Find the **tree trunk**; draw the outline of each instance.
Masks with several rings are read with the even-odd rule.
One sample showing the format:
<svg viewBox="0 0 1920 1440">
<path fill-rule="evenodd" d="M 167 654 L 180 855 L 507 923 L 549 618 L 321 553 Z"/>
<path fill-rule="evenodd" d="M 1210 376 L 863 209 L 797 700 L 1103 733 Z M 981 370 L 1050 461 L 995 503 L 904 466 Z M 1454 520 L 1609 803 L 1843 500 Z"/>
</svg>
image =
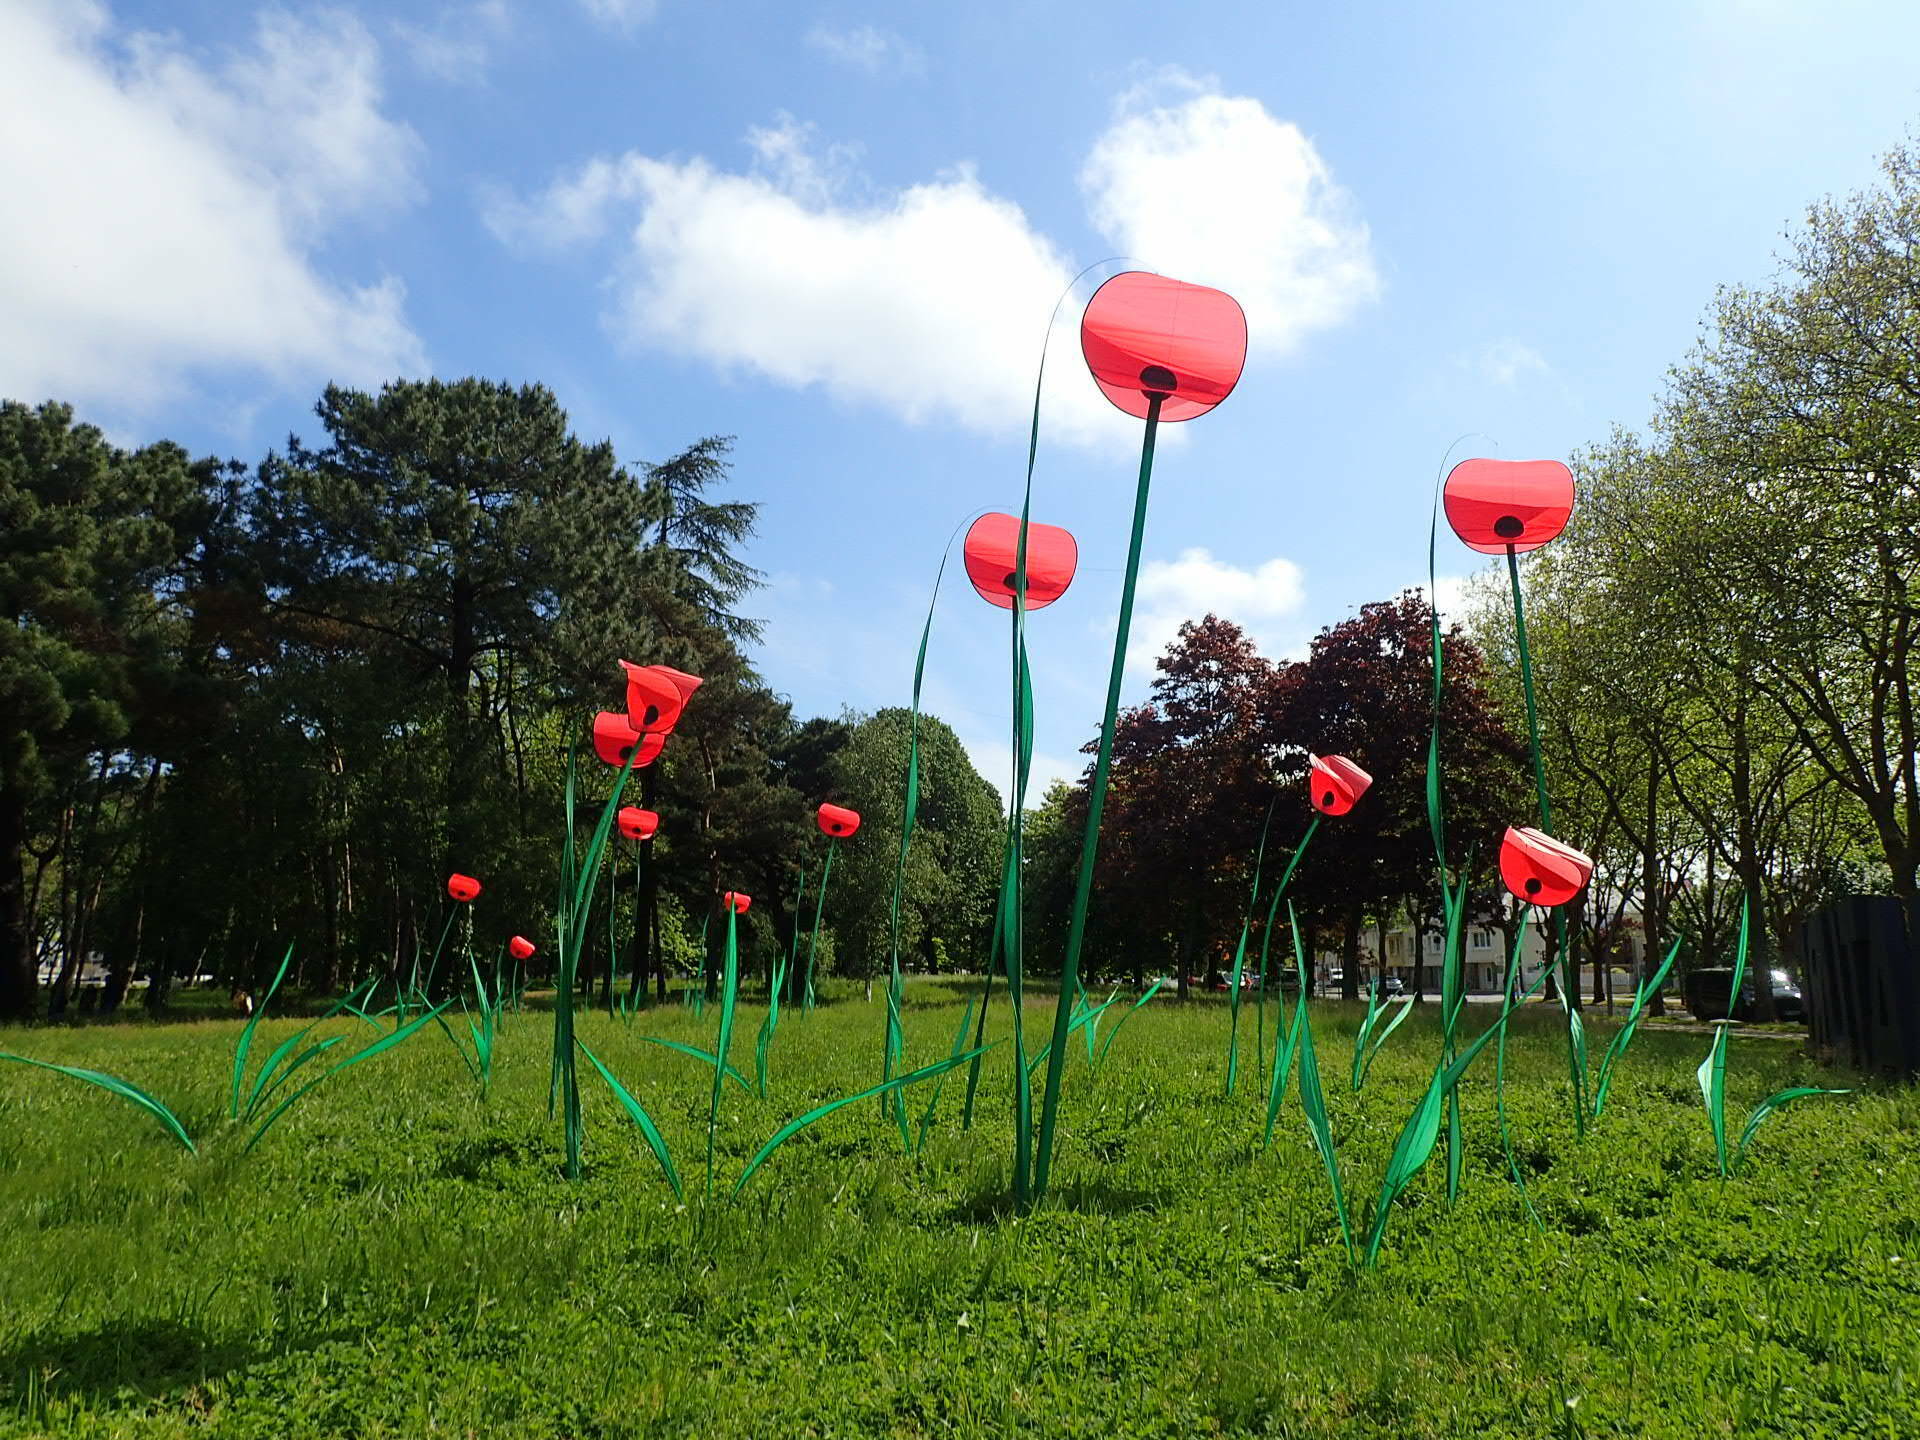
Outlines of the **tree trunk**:
<svg viewBox="0 0 1920 1440">
<path fill-rule="evenodd" d="M 1341 985 L 1341 998 L 1350 1001 L 1359 999 L 1359 969 L 1360 943 L 1363 921 L 1362 913 L 1357 907 L 1347 910 L 1344 921 L 1343 954 L 1343 969 Z"/>
<path fill-rule="evenodd" d="M 34 1016 L 36 996 L 33 949 L 27 913 L 24 854 L 26 839 L 25 796 L 0 780 L 0 1020 L 25 1020 Z"/>
<path fill-rule="evenodd" d="M 442 800 L 446 838 L 441 880 L 455 873 L 472 874 L 476 868 L 471 831 L 471 780 L 467 772 L 470 749 L 470 682 L 477 649 L 473 610 L 475 598 L 472 583 L 457 570 L 452 582 L 449 606 L 449 644 L 445 677 L 447 686 L 446 733 Z M 443 957 L 430 981 L 429 994 L 438 999 L 449 992 L 441 986 L 451 987 L 454 969 Z"/>
</svg>

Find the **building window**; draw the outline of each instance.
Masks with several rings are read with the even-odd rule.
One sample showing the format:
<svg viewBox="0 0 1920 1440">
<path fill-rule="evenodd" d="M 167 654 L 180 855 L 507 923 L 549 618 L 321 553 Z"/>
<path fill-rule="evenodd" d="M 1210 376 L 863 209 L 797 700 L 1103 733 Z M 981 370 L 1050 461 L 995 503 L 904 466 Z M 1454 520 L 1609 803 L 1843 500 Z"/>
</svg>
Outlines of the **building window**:
<svg viewBox="0 0 1920 1440">
<path fill-rule="evenodd" d="M 1492 948 L 1492 935 L 1489 930 L 1482 928 L 1475 928 L 1471 933 L 1471 947 L 1476 950 L 1486 950 Z"/>
</svg>

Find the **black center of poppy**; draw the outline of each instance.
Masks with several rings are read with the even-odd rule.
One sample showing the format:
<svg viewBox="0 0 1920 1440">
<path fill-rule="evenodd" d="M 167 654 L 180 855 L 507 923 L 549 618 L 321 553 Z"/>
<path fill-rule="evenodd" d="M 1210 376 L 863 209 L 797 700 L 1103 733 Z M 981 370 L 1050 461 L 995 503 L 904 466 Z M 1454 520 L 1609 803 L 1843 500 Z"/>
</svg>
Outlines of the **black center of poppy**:
<svg viewBox="0 0 1920 1440">
<path fill-rule="evenodd" d="M 1144 393 L 1150 396 L 1158 395 L 1163 399 L 1177 388 L 1177 378 L 1172 371 L 1163 366 L 1152 364 L 1143 368 L 1139 375 Z"/>
<path fill-rule="evenodd" d="M 618 752 L 622 763 L 625 763 L 632 755 L 634 750 L 634 746 L 622 746 Z"/>
<path fill-rule="evenodd" d="M 1322 802 L 1324 808 L 1331 808 L 1334 804 L 1336 798 L 1334 792 L 1329 791 L 1323 793 Z"/>
<path fill-rule="evenodd" d="M 1538 878 L 1528 878 L 1524 884 L 1524 889 L 1529 896 L 1537 894 L 1543 886 Z"/>
<path fill-rule="evenodd" d="M 1493 528 L 1495 534 L 1504 539 L 1516 539 L 1524 533 L 1524 523 L 1517 517 L 1509 514 L 1502 516 L 1495 521 Z"/>
<path fill-rule="evenodd" d="M 650 725 L 659 717 L 659 710 L 657 706 L 649 705 L 645 711 L 643 717 L 643 725 Z"/>
<path fill-rule="evenodd" d="M 1018 579 L 1017 572 L 1013 571 L 1009 571 L 1004 578 L 1003 585 L 1010 591 L 1016 591 L 1018 588 Z"/>
</svg>

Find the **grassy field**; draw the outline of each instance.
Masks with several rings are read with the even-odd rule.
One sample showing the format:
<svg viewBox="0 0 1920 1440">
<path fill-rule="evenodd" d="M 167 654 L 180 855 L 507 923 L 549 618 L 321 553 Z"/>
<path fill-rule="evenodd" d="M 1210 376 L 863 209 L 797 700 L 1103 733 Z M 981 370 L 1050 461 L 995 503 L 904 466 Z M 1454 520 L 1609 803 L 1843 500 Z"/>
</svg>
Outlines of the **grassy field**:
<svg viewBox="0 0 1920 1440">
<path fill-rule="evenodd" d="M 1437 1157 L 1398 1206 L 1377 1271 L 1350 1271 L 1296 1094 L 1263 1154 L 1261 1076 L 1223 1097 L 1225 1007 L 1155 1003 L 1129 1024 L 1096 1076 L 1076 1042 L 1054 1193 L 1037 1213 L 1016 1218 L 1005 1201 L 1012 1128 L 1007 1053 L 991 1055 L 974 1131 L 958 1130 L 965 1072 L 949 1083 L 917 1166 L 870 1102 L 847 1108 L 787 1145 L 736 1198 L 700 1199 L 710 1068 L 640 1040 L 647 1032 L 710 1046 L 717 1019 L 671 1008 L 622 1023 L 589 1016 L 582 1036 L 655 1115 L 690 1189 L 679 1206 L 635 1129 L 588 1071 L 586 1177 L 560 1178 L 560 1127 L 545 1116 L 550 1028 L 544 1013 L 509 1017 L 487 1100 L 437 1031 L 325 1083 L 247 1156 L 223 1117 L 236 1022 L 5 1032 L 0 1048 L 116 1072 L 171 1103 L 202 1145 L 196 1160 L 124 1102 L 60 1076 L 0 1065 L 0 1434 L 96 1436 L 1197 1436 L 1920 1436 L 1920 1096 L 1882 1089 L 1787 1108 L 1759 1133 L 1746 1174 L 1722 1181 L 1693 1073 L 1708 1043 L 1697 1033 L 1642 1033 L 1586 1141 L 1574 1139 L 1556 1011 L 1536 1004 L 1517 1022 L 1510 1091 L 1516 1146 L 1543 1229 L 1530 1222 L 1498 1148 L 1490 1053 L 1466 1083 L 1466 1186 L 1449 1208 Z M 728 1087 L 717 1166 L 723 1190 L 784 1119 L 877 1078 L 883 1011 L 846 991 L 811 1016 L 783 1019 L 766 1101 Z M 1364 1221 L 1395 1135 L 1432 1070 L 1435 1006 L 1396 1033 L 1358 1097 L 1347 1084 L 1357 1013 L 1315 1005 L 1323 1074 L 1349 1196 Z M 1794 1041 L 1739 1035 L 1732 1049 L 1729 1124 L 1782 1085 L 1847 1083 L 1801 1058 Z M 905 1016 L 914 1064 L 943 1057 L 960 1016 L 958 987 L 917 981 Z M 759 1010 L 743 1007 L 732 1055 L 749 1076 Z M 293 1028 L 269 1019 L 255 1041 L 260 1056 Z"/>
</svg>

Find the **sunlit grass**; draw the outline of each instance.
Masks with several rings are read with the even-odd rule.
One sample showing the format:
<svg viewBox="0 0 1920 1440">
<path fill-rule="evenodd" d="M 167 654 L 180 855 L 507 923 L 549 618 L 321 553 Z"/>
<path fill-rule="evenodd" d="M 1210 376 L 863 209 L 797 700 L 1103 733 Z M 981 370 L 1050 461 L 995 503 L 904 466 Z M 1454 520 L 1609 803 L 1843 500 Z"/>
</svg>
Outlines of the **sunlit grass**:
<svg viewBox="0 0 1920 1440">
<path fill-rule="evenodd" d="M 443 1036 L 426 1034 L 316 1089 L 248 1155 L 227 1111 L 236 1022 L 8 1032 L 0 1045 L 44 1060 L 105 1069 L 167 1101 L 202 1148 L 197 1160 L 115 1096 L 14 1066 L 0 1083 L 0 1433 L 111 1435 L 1050 1435 L 1543 1436 L 1668 1435 L 1920 1434 L 1920 1098 L 1881 1090 L 1778 1113 L 1755 1138 L 1744 1174 L 1722 1181 L 1694 1075 L 1708 1038 L 1644 1027 L 1583 1145 L 1573 1139 L 1559 1008 L 1534 1004 L 1517 1021 L 1507 1057 L 1514 1150 L 1547 1233 L 1535 1232 L 1505 1172 L 1487 1063 L 1466 1078 L 1464 1192 L 1449 1209 L 1437 1155 L 1400 1200 L 1376 1271 L 1350 1271 L 1298 1094 L 1289 1095 L 1264 1153 L 1265 1087 L 1222 1095 L 1228 1007 L 1156 1001 L 1137 1012 L 1095 1071 L 1073 1045 L 1050 1198 L 1018 1219 L 1010 1205 L 1011 1067 L 986 1065 L 971 1134 L 959 1133 L 962 1087 L 948 1085 L 915 1162 L 873 1104 L 850 1105 L 785 1144 L 734 1200 L 731 1182 L 787 1119 L 876 1082 L 876 1017 L 856 988 L 827 986 L 816 1012 L 782 1017 L 767 1099 L 729 1081 L 716 1128 L 716 1199 L 678 1203 L 641 1135 L 604 1086 L 587 1087 L 583 1179 L 565 1181 L 560 1123 L 547 1117 L 552 1027 L 543 1009 L 502 1016 L 487 1096 Z M 1438 1006 L 1423 1004 L 1380 1052 L 1359 1095 L 1345 1084 L 1362 1009 L 1327 1004 L 1313 1012 L 1333 1139 L 1360 1227 L 1396 1137 L 1434 1070 Z M 645 1106 L 682 1162 L 703 1158 L 713 1071 L 644 1035 L 710 1050 L 719 1018 L 671 1004 L 626 1022 L 580 1010 L 580 1036 Z M 1741 1037 L 1726 1080 L 1736 1110 L 1792 1083 L 1846 1083 L 1777 1038 Z M 914 980 L 902 1011 L 911 1066 L 952 1055 L 967 986 Z M 303 1022 L 268 1018 L 254 1043 L 271 1051 Z M 1469 1041 L 1497 1012 L 1470 1005 L 1462 1027 Z M 907 1092 L 917 1131 L 932 1085 Z"/>
</svg>

